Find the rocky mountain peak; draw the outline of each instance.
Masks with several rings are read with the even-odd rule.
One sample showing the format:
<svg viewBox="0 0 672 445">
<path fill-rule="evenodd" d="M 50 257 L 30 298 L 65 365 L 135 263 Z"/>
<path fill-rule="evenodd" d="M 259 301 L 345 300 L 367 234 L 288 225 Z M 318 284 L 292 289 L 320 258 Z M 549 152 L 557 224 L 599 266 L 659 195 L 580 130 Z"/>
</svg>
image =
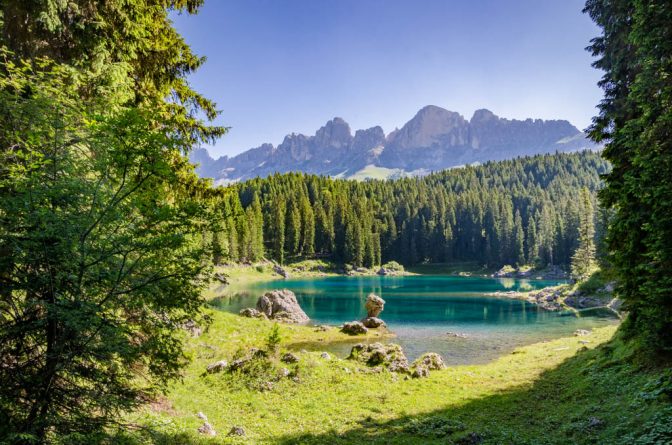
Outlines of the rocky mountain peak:
<svg viewBox="0 0 672 445">
<path fill-rule="evenodd" d="M 477 109 L 474 113 L 470 121 L 471 124 L 482 123 L 500 119 L 492 111 L 485 109 Z"/>
<path fill-rule="evenodd" d="M 337 117 L 329 121 L 315 133 L 315 143 L 319 146 L 325 147 L 328 146 L 336 147 L 340 148 L 349 145 L 352 139 L 352 136 L 349 124 L 341 118 Z"/>
</svg>

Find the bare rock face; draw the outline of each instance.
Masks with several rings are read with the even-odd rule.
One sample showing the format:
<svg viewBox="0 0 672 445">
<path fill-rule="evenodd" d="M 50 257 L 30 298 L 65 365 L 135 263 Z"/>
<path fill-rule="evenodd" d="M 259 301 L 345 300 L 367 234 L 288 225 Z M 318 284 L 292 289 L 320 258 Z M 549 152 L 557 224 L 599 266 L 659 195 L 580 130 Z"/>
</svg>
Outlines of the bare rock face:
<svg viewBox="0 0 672 445">
<path fill-rule="evenodd" d="M 257 310 L 265 314 L 268 318 L 287 323 L 304 323 L 309 321 L 309 317 L 304 312 L 299 305 L 294 293 L 286 289 L 282 290 L 276 290 L 268 292 L 259 298 L 257 302 Z"/>
<path fill-rule="evenodd" d="M 342 332 L 351 335 L 355 335 L 364 334 L 368 332 L 368 330 L 361 322 L 357 321 L 352 321 L 354 322 L 349 322 L 345 323 L 341 329 Z"/>
<path fill-rule="evenodd" d="M 383 310 L 385 302 L 382 298 L 372 293 L 368 295 L 365 305 L 367 312 L 367 317 L 371 318 L 372 317 L 377 317 Z"/>
</svg>

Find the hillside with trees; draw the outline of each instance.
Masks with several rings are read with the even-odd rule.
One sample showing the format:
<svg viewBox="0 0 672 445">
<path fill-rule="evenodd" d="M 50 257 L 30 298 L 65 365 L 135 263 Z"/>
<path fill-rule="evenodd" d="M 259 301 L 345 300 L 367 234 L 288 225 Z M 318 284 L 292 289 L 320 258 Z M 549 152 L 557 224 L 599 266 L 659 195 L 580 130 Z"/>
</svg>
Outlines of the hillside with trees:
<svg viewBox="0 0 672 445">
<path fill-rule="evenodd" d="M 393 180 L 357 182 L 299 173 L 277 174 L 264 179 L 256 179 L 226 188 L 229 192 L 214 206 L 218 219 L 205 241 L 212 249 L 215 263 L 254 261 L 267 257 L 282 263 L 289 258 L 322 256 L 355 266 L 371 267 L 392 260 L 408 265 L 457 261 L 473 261 L 489 266 L 535 264 L 541 267 L 549 265 L 569 265 L 578 245 L 581 225 L 602 223 L 593 210 L 601 175 L 609 172 L 609 165 L 595 151 L 571 154 L 541 155 L 445 171 L 422 177 Z M 587 234 L 583 230 L 582 237 L 594 238 L 594 230 Z"/>
</svg>

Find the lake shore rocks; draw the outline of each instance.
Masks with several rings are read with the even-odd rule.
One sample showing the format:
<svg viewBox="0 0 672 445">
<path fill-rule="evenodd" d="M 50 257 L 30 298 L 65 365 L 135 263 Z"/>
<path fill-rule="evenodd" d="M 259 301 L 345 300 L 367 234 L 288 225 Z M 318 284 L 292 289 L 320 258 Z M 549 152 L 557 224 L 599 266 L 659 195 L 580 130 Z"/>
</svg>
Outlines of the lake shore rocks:
<svg viewBox="0 0 672 445">
<path fill-rule="evenodd" d="M 359 335 L 368 333 L 368 328 L 364 326 L 362 322 L 356 321 L 348 322 L 344 323 L 340 331 L 349 335 Z"/>
<path fill-rule="evenodd" d="M 376 317 L 366 317 L 361 320 L 361 322 L 365 327 L 370 328 L 374 328 L 385 327 L 386 323 L 381 319 Z"/>
<path fill-rule="evenodd" d="M 296 324 L 309 322 L 309 318 L 301 308 L 294 293 L 286 289 L 270 291 L 266 293 L 258 299 L 256 309 L 260 312 L 264 314 L 269 318 L 280 322 Z"/>
</svg>

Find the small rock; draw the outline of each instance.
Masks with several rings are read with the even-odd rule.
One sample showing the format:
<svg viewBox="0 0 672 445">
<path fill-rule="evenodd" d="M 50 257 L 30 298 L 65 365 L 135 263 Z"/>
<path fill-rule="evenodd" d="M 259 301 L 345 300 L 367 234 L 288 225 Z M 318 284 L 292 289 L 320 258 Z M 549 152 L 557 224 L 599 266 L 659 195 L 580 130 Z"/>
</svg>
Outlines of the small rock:
<svg viewBox="0 0 672 445">
<path fill-rule="evenodd" d="M 385 276 L 389 274 L 391 272 L 386 269 L 387 268 L 381 267 L 377 272 L 377 274 L 381 276 Z"/>
<path fill-rule="evenodd" d="M 227 277 L 225 274 L 221 273 L 215 273 L 213 277 L 221 283 L 227 285 L 225 284 L 229 284 L 228 281 Z"/>
<path fill-rule="evenodd" d="M 429 369 L 423 365 L 418 365 L 420 366 L 416 366 L 411 375 L 412 378 L 422 378 L 429 377 Z"/>
<path fill-rule="evenodd" d="M 274 387 L 274 386 L 273 382 L 268 381 L 266 382 L 262 382 L 259 387 L 259 390 L 263 392 L 264 391 L 272 391 Z"/>
<path fill-rule="evenodd" d="M 228 436 L 241 436 L 241 437 L 246 435 L 245 429 L 243 427 L 239 426 L 233 426 L 227 435 Z"/>
<path fill-rule="evenodd" d="M 287 352 L 281 357 L 281 361 L 285 363 L 296 363 L 299 361 L 299 357 L 293 353 Z"/>
<path fill-rule="evenodd" d="M 342 332 L 351 335 L 358 335 L 368 333 L 368 329 L 360 322 L 356 321 L 351 322 L 345 323 L 341 329 Z"/>
<path fill-rule="evenodd" d="M 202 426 L 198 428 L 198 432 L 201 434 L 209 436 L 216 436 L 216 431 L 206 420 Z"/>
<path fill-rule="evenodd" d="M 329 330 L 329 327 L 324 325 L 317 325 L 314 331 L 317 332 L 325 332 Z"/>
<path fill-rule="evenodd" d="M 228 364 L 226 360 L 221 360 L 219 361 L 211 364 L 207 366 L 206 371 L 211 374 L 213 373 L 217 373 L 223 371 L 227 368 Z"/>
<path fill-rule="evenodd" d="M 282 378 L 287 377 L 291 374 L 290 373 L 289 369 L 285 368 L 281 368 L 279 371 L 279 376 Z"/>
<path fill-rule="evenodd" d="M 590 417 L 588 420 L 587 427 L 592 429 L 594 428 L 598 428 L 604 425 L 604 421 L 596 417 Z"/>
<path fill-rule="evenodd" d="M 200 412 L 199 411 L 196 415 L 198 418 L 207 422 L 207 417 L 204 413 Z"/>
<path fill-rule="evenodd" d="M 579 343 L 582 344 L 587 344 L 591 342 L 588 340 L 579 340 Z"/>
<path fill-rule="evenodd" d="M 284 278 L 289 278 L 289 274 L 285 269 L 280 266 L 276 264 L 276 265 L 273 266 L 273 271 L 276 273 L 280 275 Z"/>
<path fill-rule="evenodd" d="M 442 358 L 438 353 L 429 352 L 424 354 L 415 361 L 414 364 L 416 367 L 421 365 L 425 367 L 429 370 L 440 370 L 446 368 Z"/>
<path fill-rule="evenodd" d="M 251 318 L 259 318 L 268 319 L 267 315 L 254 308 L 243 308 L 239 313 L 239 315 L 244 317 Z"/>
<path fill-rule="evenodd" d="M 574 333 L 575 336 L 586 336 L 591 334 L 591 332 L 587 330 L 583 329 L 577 329 Z"/>
<path fill-rule="evenodd" d="M 385 322 L 381 319 L 376 317 L 366 317 L 361 320 L 361 322 L 365 327 L 370 328 L 377 328 L 382 326 L 386 326 Z"/>
<path fill-rule="evenodd" d="M 327 360 L 331 360 L 331 358 L 330 354 L 326 352 L 322 352 L 320 355 L 320 358 Z"/>
<path fill-rule="evenodd" d="M 182 328 L 188 332 L 192 337 L 198 337 L 202 334 L 202 330 L 200 326 L 197 325 L 195 321 L 191 320 L 189 320 L 182 324 Z"/>
<path fill-rule="evenodd" d="M 446 333 L 447 336 L 455 338 L 467 338 L 467 334 L 455 332 L 450 332 L 450 331 Z"/>
</svg>

